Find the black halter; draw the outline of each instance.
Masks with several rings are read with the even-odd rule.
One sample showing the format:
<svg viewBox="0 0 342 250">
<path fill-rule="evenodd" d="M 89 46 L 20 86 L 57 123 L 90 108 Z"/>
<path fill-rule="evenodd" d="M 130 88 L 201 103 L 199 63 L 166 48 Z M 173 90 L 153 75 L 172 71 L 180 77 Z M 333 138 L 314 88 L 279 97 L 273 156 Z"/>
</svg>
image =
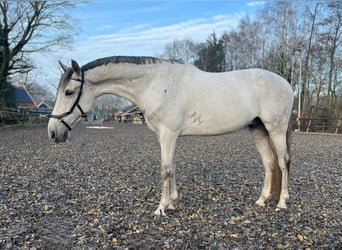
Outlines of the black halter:
<svg viewBox="0 0 342 250">
<path fill-rule="evenodd" d="M 68 124 L 62 119 L 65 117 L 71 114 L 74 110 L 77 107 L 81 113 L 81 117 L 86 119 L 87 115 L 83 110 L 79 104 L 79 103 L 82 93 L 84 82 L 84 70 L 81 70 L 81 79 L 77 78 L 71 78 L 69 79 L 81 82 L 81 84 L 79 92 L 77 97 L 74 103 L 68 112 L 63 113 L 58 115 L 51 115 L 53 114 L 48 115 L 49 118 L 53 118 L 57 119 L 66 126 L 66 127 L 70 132 L 72 129 L 69 124 Z"/>
</svg>

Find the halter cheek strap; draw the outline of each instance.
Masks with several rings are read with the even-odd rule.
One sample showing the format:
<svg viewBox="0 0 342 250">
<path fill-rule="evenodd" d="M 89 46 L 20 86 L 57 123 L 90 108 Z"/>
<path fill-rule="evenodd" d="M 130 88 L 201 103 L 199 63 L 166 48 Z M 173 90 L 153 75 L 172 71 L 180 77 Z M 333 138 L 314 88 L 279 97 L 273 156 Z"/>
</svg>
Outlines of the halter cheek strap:
<svg viewBox="0 0 342 250">
<path fill-rule="evenodd" d="M 72 129 L 70 125 L 62 119 L 65 117 L 73 113 L 73 112 L 76 107 L 79 109 L 82 118 L 86 118 L 87 116 L 87 115 L 83 110 L 79 104 L 79 103 L 82 93 L 84 82 L 84 72 L 85 71 L 81 70 L 81 79 L 77 78 L 71 78 L 69 79 L 81 82 L 80 90 L 76 99 L 74 103 L 69 111 L 58 115 L 48 115 L 49 118 L 53 118 L 58 119 L 61 123 L 65 125 L 68 130 L 71 131 Z"/>
<path fill-rule="evenodd" d="M 60 120 L 62 124 L 64 124 L 69 131 L 73 130 L 72 129 L 63 119 L 58 119 Z"/>
<path fill-rule="evenodd" d="M 70 125 L 62 119 L 64 118 L 62 117 L 64 117 L 71 114 L 72 113 L 67 112 L 67 113 L 64 114 L 66 115 L 62 114 L 65 116 L 61 117 L 62 118 L 56 117 L 59 115 L 51 115 L 48 117 L 53 118 L 57 118 L 60 122 L 64 124 L 69 131 L 73 130 L 72 129 Z M 81 111 L 81 116 L 82 118 L 86 118 L 87 116 L 88 115 L 84 112 L 79 104 L 78 103 L 76 107 L 79 109 L 80 113 Z"/>
</svg>

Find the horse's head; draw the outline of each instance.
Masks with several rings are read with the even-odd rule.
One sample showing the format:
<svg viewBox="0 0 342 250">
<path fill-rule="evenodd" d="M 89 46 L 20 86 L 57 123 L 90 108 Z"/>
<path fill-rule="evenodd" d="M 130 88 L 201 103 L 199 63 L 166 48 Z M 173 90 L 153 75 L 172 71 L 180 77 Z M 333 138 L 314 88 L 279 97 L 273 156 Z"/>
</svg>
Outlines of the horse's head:
<svg viewBox="0 0 342 250">
<path fill-rule="evenodd" d="M 80 121 L 85 117 L 87 112 L 91 109 L 95 99 L 95 95 L 90 89 L 89 85 L 84 77 L 84 71 L 79 67 L 78 63 L 72 60 L 72 67 L 70 68 L 60 62 L 59 62 L 64 72 L 60 79 L 55 105 L 48 124 L 48 134 L 51 139 L 58 143 L 61 142 L 65 142 L 69 137 L 71 129 Z"/>
</svg>

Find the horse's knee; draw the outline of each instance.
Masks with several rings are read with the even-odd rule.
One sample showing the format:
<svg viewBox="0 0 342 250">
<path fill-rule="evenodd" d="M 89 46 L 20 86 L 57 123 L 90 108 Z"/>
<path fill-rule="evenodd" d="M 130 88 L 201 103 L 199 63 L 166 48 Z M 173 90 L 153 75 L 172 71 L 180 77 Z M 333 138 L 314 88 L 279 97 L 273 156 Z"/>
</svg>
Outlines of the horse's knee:
<svg viewBox="0 0 342 250">
<path fill-rule="evenodd" d="M 283 170 L 288 172 L 289 171 L 290 159 L 288 155 L 283 156 L 285 157 L 279 157 L 278 160 L 278 165 L 282 171 L 283 171 Z"/>
<path fill-rule="evenodd" d="M 272 173 L 276 165 L 274 164 L 277 164 L 274 158 L 274 157 L 270 158 L 264 159 L 262 161 L 264 168 L 265 171 L 269 173 Z"/>
<path fill-rule="evenodd" d="M 168 166 L 163 168 L 162 167 L 161 176 L 163 180 L 165 180 L 169 179 L 173 177 L 174 177 L 174 168 L 172 166 Z"/>
</svg>

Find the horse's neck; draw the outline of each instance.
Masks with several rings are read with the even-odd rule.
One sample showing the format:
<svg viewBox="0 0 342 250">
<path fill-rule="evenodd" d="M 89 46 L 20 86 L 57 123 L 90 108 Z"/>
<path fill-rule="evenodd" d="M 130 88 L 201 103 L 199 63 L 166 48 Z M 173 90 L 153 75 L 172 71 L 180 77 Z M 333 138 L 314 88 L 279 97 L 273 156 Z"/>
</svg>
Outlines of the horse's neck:
<svg viewBox="0 0 342 250">
<path fill-rule="evenodd" d="M 108 65 L 96 67 L 88 71 L 86 76 L 88 80 L 92 83 L 95 93 L 96 97 L 100 96 L 104 94 L 115 94 L 127 99 L 136 104 L 139 105 L 141 95 L 147 89 L 148 85 L 154 77 L 153 72 L 151 65 L 120 64 L 108 64 Z"/>
</svg>

